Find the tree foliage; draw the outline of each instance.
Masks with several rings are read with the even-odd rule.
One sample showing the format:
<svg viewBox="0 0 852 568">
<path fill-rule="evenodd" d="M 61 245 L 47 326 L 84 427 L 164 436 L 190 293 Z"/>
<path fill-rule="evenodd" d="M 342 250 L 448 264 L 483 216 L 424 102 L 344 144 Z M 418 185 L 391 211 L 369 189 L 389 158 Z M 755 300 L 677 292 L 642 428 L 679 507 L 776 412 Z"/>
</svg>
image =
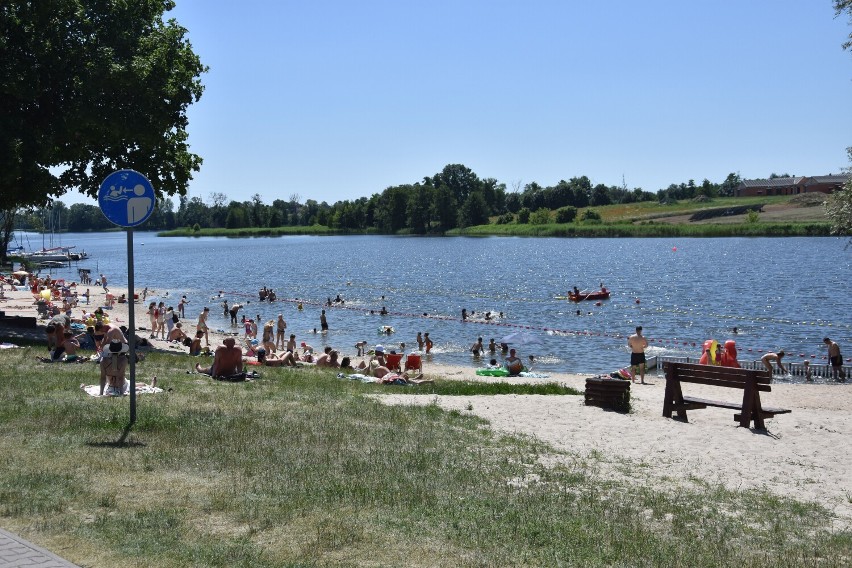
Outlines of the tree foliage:
<svg viewBox="0 0 852 568">
<path fill-rule="evenodd" d="M 840 16 L 844 12 L 846 12 L 849 19 L 850 25 L 852 25 L 852 0 L 835 0 L 833 1 L 836 16 Z M 847 41 L 842 44 L 843 49 L 848 49 L 852 48 L 852 32 L 850 32 Z"/>
<path fill-rule="evenodd" d="M 835 191 L 825 203 L 826 212 L 832 223 L 832 231 L 837 234 L 846 235 L 852 235 L 852 166 L 846 169 L 850 177 L 839 191 Z M 835 15 L 840 16 L 845 11 L 852 26 L 852 0 L 834 0 Z M 842 44 L 843 49 L 852 49 L 852 32 L 850 32 L 847 41 Z M 847 154 L 852 165 L 852 147 L 847 147 Z"/>
<path fill-rule="evenodd" d="M 824 205 L 826 209 L 826 213 L 832 224 L 832 232 L 839 235 L 852 235 L 852 167 L 846 169 L 850 176 L 841 189 L 836 191 L 828 197 Z M 847 152 L 851 164 L 852 162 L 852 147 L 848 147 Z"/>
<path fill-rule="evenodd" d="M 95 196 L 101 181 L 114 170 L 131 167 L 149 177 L 158 195 L 184 193 L 192 172 L 198 170 L 202 159 L 188 151 L 186 107 L 200 98 L 203 88 L 199 78 L 205 70 L 185 36 L 187 31 L 173 20 L 163 22 L 163 14 L 175 7 L 172 0 L 42 0 L 5 2 L 0 5 L 0 131 L 0 188 L 4 207 L 40 205 L 73 189 Z"/>
</svg>

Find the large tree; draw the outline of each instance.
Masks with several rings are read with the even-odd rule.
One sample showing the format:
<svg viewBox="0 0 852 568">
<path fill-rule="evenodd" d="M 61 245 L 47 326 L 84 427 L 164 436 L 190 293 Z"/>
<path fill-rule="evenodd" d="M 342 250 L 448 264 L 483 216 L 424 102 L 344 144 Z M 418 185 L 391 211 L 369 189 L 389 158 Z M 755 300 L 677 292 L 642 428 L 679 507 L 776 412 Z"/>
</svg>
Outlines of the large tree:
<svg viewBox="0 0 852 568">
<path fill-rule="evenodd" d="M 832 222 L 832 230 L 838 234 L 852 234 L 852 167 L 846 171 L 851 175 L 841 190 L 835 192 L 826 204 L 827 208 L 827 213 Z M 845 12 L 852 26 L 852 0 L 834 0 L 835 13 L 838 17 Z M 848 41 L 842 44 L 843 49 L 852 49 L 852 32 L 850 32 Z M 847 151 L 850 163 L 852 163 L 852 147 L 848 147 Z"/>
<path fill-rule="evenodd" d="M 852 235 L 852 166 L 846 170 L 850 177 L 840 189 L 834 191 L 825 202 L 826 213 L 831 221 L 832 227 L 832 232 L 839 235 Z M 850 163 L 852 163 L 852 147 L 848 147 L 847 151 Z"/>
<path fill-rule="evenodd" d="M 206 71 L 186 38 L 186 30 L 174 20 L 163 21 L 163 15 L 176 5 L 170 0 L 12 0 L 0 3 L 0 195 L 0 210 L 40 205 L 71 190 L 96 196 L 100 182 L 115 169 L 130 168 L 144 173 L 151 181 L 159 197 L 185 192 L 193 171 L 198 171 L 202 159 L 188 150 L 186 108 L 201 97 L 203 89 L 199 76 Z"/>
</svg>

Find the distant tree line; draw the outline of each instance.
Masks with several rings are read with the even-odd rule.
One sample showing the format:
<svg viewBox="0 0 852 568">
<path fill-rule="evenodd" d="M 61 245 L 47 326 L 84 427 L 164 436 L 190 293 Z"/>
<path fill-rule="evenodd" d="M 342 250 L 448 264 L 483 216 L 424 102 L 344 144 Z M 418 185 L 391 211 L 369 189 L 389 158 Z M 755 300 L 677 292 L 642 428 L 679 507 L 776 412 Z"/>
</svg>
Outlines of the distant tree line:
<svg viewBox="0 0 852 568">
<path fill-rule="evenodd" d="M 593 185 L 587 176 L 574 177 L 544 188 L 535 181 L 524 185 L 517 183 L 511 192 L 494 178 L 481 178 L 469 168 L 460 164 L 450 164 L 434 175 L 416 183 L 393 186 L 371 196 L 329 204 L 308 199 L 303 202 L 298 194 L 266 204 L 258 193 L 247 201 L 229 201 L 224 193 L 211 193 L 206 203 L 201 197 L 177 196 L 177 207 L 171 198 L 161 198 L 152 216 L 139 230 L 166 230 L 183 227 L 225 228 L 229 229 L 320 225 L 347 232 L 440 234 L 452 229 L 493 223 L 562 223 L 574 221 L 579 209 L 622 203 L 691 199 L 702 195 L 709 198 L 732 195 L 741 178 L 732 172 L 720 185 L 705 179 L 700 185 L 692 181 L 672 185 L 655 193 L 624 186 Z M 96 205 L 74 204 L 69 207 L 56 200 L 50 209 L 40 208 L 18 212 L 17 228 L 32 230 L 96 231 L 114 228 Z M 596 212 L 587 210 L 585 219 L 593 219 Z"/>
</svg>

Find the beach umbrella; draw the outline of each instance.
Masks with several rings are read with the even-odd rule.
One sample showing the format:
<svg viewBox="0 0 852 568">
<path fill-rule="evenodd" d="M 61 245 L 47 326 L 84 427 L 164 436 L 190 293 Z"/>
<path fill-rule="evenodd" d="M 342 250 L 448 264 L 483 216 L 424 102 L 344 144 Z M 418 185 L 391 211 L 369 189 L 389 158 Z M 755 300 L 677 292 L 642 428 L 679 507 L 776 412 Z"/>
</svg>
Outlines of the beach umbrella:
<svg viewBox="0 0 852 568">
<path fill-rule="evenodd" d="M 23 270 L 20 270 L 13 272 L 13 275 L 16 276 L 28 276 L 29 273 L 27 271 Z"/>
<path fill-rule="evenodd" d="M 509 345 L 512 347 L 523 347 L 542 346 L 541 338 L 537 335 L 526 331 L 516 331 L 505 336 L 497 341 L 499 343 L 504 343 Z"/>
</svg>

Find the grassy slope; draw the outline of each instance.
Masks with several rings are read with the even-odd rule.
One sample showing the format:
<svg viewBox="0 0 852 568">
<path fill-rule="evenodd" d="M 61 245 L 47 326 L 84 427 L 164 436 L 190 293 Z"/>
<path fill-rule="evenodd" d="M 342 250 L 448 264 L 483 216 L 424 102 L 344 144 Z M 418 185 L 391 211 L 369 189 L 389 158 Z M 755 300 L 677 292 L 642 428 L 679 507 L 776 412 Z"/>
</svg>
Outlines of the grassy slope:
<svg viewBox="0 0 852 568">
<path fill-rule="evenodd" d="M 593 208 L 601 215 L 603 222 L 599 224 L 579 223 L 535 225 L 521 224 L 496 225 L 493 218 L 491 224 L 452 230 L 447 234 L 475 236 L 480 235 L 579 237 L 651 237 L 674 236 L 714 237 L 737 236 L 824 236 L 829 234 L 830 226 L 821 206 L 797 207 L 788 195 L 772 197 L 719 198 L 706 202 L 687 200 L 663 205 L 657 202 L 619 204 Z M 161 232 L 160 236 L 218 236 L 243 237 L 306 234 L 324 235 L 344 233 L 324 226 L 304 227 L 253 228 L 245 229 L 202 229 L 196 232 L 187 228 Z M 747 223 L 744 215 L 721 217 L 699 222 L 690 222 L 689 217 L 697 211 L 758 204 L 766 205 L 758 223 Z"/>
<path fill-rule="evenodd" d="M 127 400 L 88 398 L 76 385 L 95 382 L 95 366 L 34 364 L 34 349 L 0 351 L 0 523 L 83 565 L 188 566 L 599 566 L 842 566 L 852 552 L 852 535 L 831 530 L 831 514 L 819 507 L 754 491 L 732 492 L 713 485 L 712 477 L 689 490 L 674 479 L 654 490 L 612 483 L 596 473 L 595 459 L 569 455 L 553 461 L 555 450 L 533 440 L 504 437 L 491 432 L 480 419 L 433 406 L 387 407 L 363 395 L 415 387 L 382 387 L 340 380 L 331 373 L 264 368 L 262 380 L 243 384 L 219 383 L 187 373 L 189 358 L 153 353 L 138 368 L 139 377 L 158 376 L 167 393 L 139 397 L 139 420 L 127 437 L 121 437 L 127 418 Z M 641 464 L 624 463 L 628 474 L 643 475 Z"/>
</svg>

